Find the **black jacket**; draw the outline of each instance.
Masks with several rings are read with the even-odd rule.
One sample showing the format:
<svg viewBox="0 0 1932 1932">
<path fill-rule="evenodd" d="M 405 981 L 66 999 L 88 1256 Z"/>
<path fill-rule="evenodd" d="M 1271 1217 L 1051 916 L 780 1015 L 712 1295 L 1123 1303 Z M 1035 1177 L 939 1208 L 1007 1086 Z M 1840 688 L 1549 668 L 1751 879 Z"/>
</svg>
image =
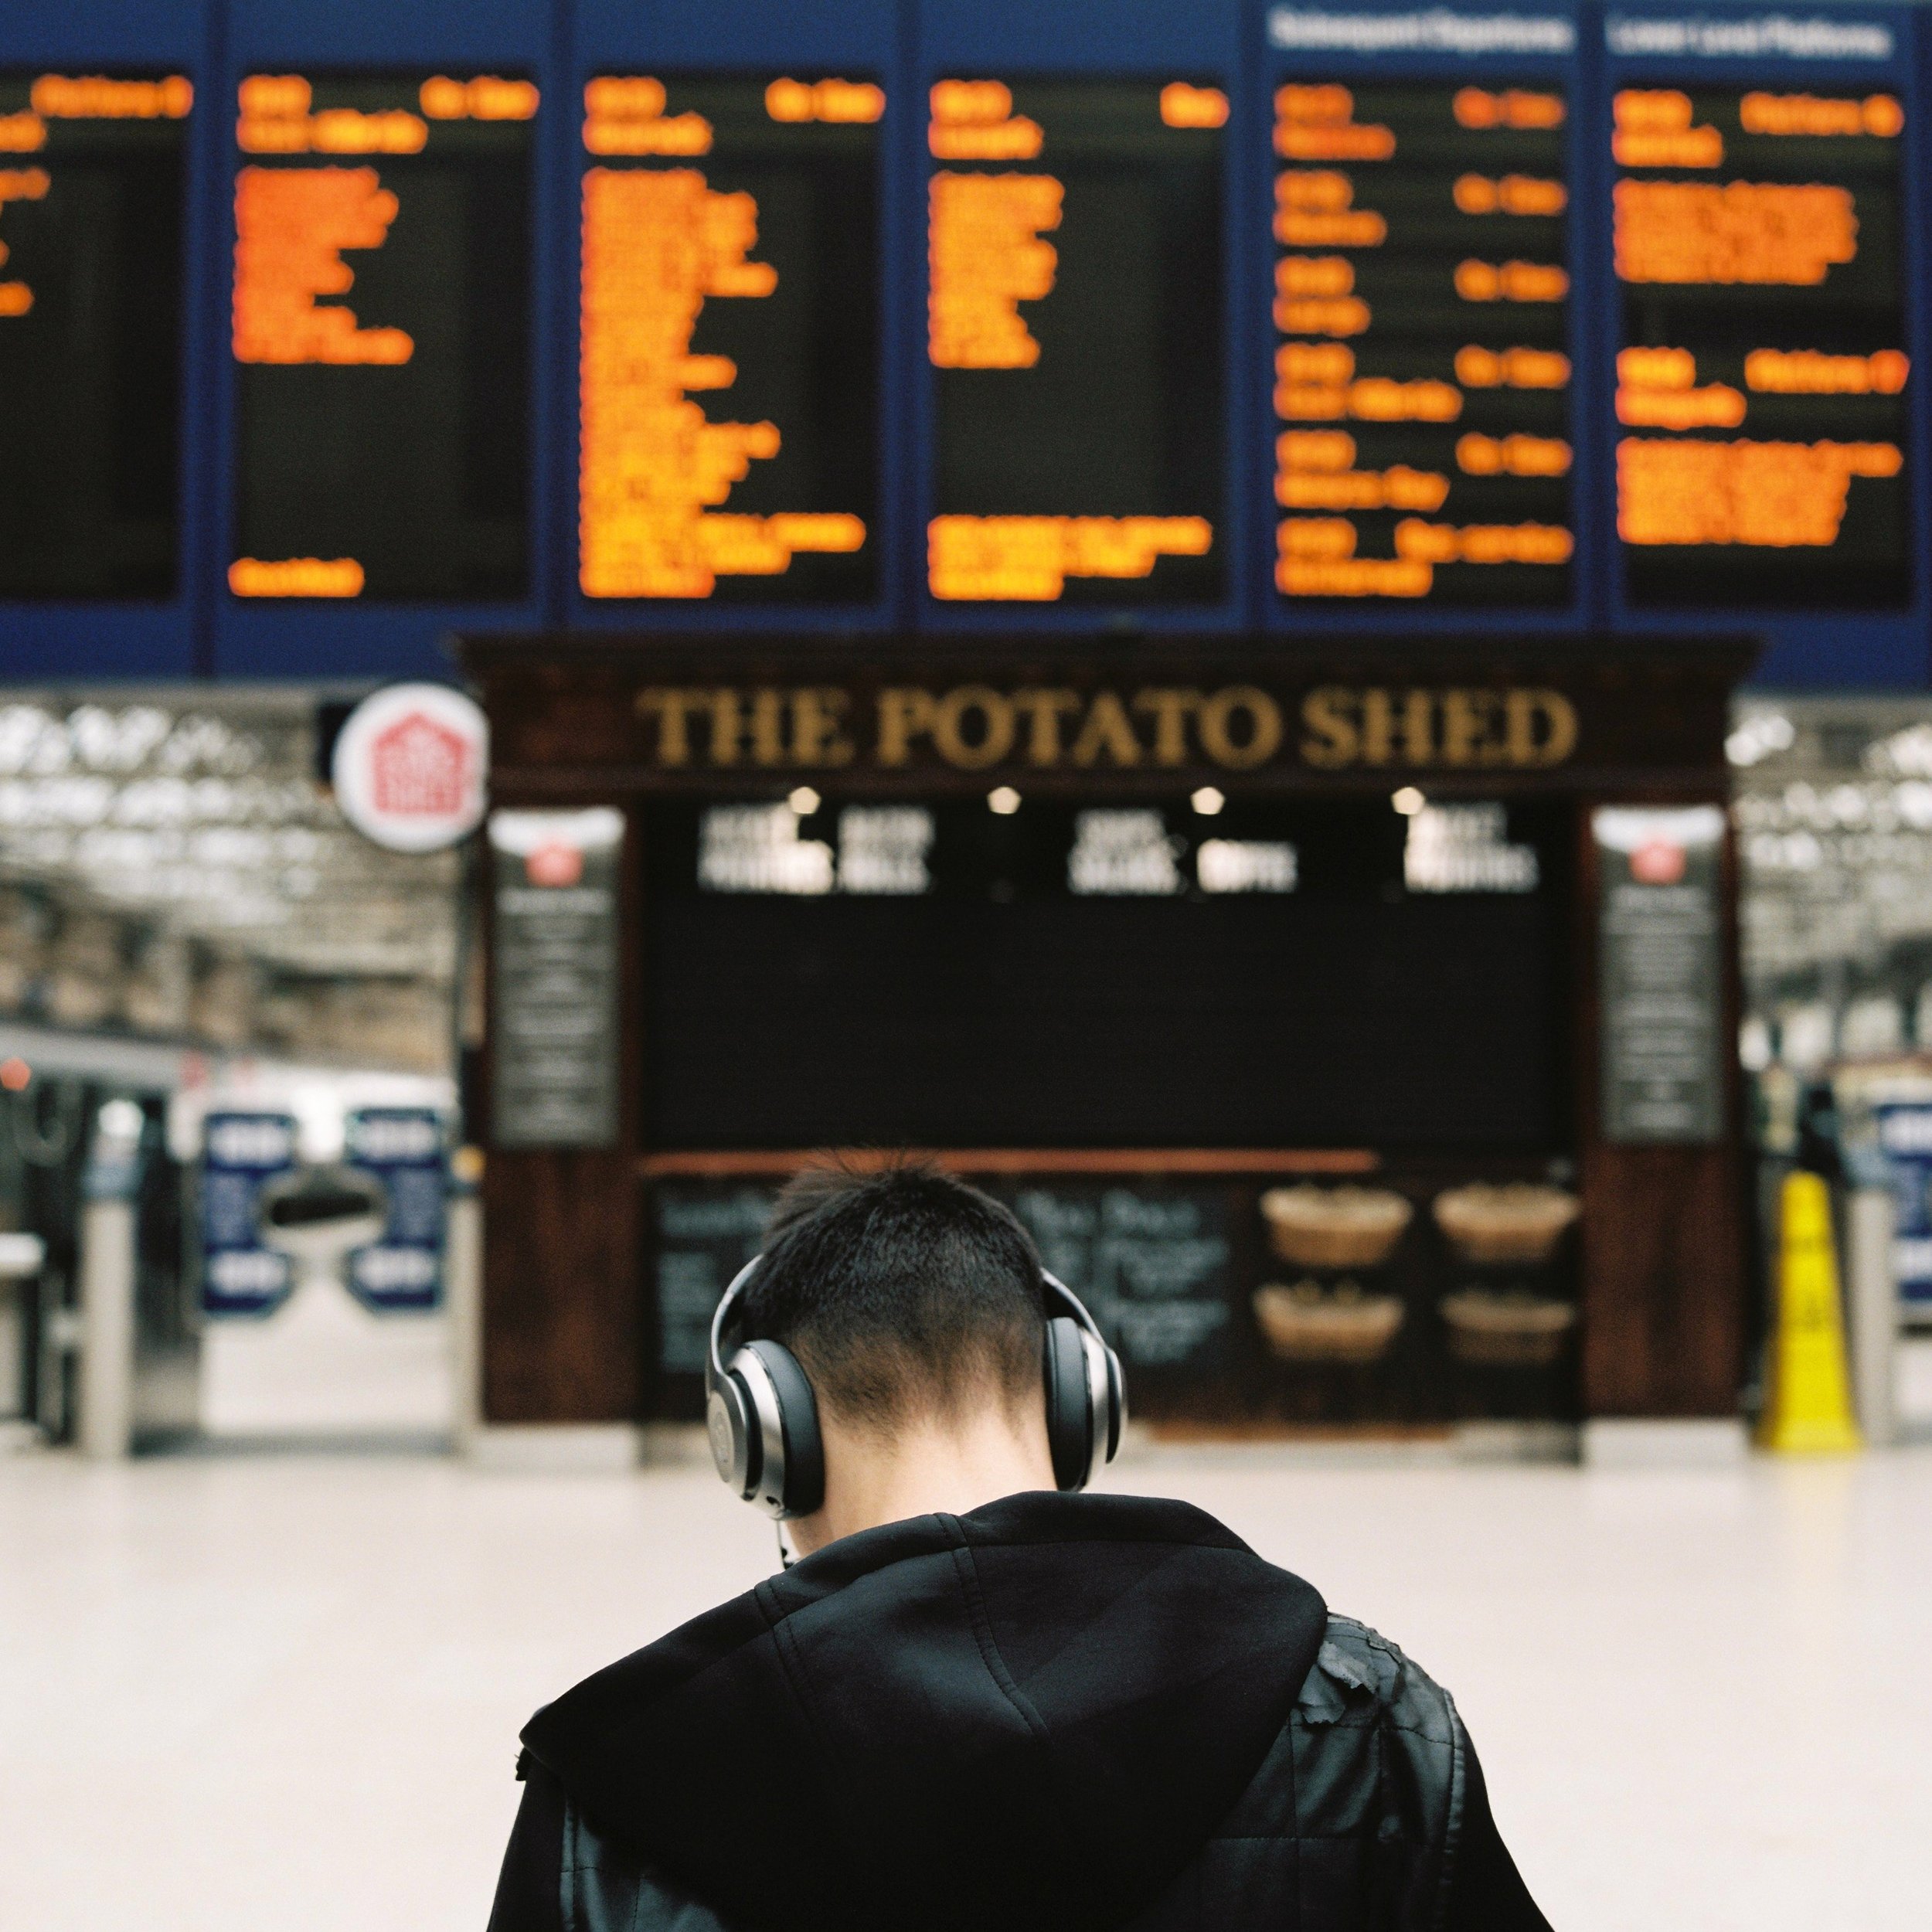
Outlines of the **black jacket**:
<svg viewBox="0 0 1932 1932">
<path fill-rule="evenodd" d="M 1213 1519 L 1182 1503 L 1125 1497 L 1023 1494 L 961 1517 L 930 1515 L 850 1536 L 590 1678 L 536 1714 L 523 1732 L 526 1794 L 506 1858 L 490 1932 L 1549 1932 L 1495 1830 L 1475 1753 L 1449 1696 L 1371 1631 L 1329 1614 L 1310 1585 L 1265 1563 Z"/>
</svg>

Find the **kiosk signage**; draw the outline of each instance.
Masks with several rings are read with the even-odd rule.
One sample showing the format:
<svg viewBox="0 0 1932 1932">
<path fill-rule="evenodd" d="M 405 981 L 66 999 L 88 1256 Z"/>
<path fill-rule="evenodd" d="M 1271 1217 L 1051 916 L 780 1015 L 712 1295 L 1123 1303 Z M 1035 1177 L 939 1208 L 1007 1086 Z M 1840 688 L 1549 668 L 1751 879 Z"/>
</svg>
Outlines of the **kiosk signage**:
<svg viewBox="0 0 1932 1932">
<path fill-rule="evenodd" d="M 610 1145 L 617 1134 L 617 985 L 618 958 L 617 869 L 624 822 L 616 811 L 598 809 L 575 813 L 496 812 L 489 821 L 495 918 L 492 1114 L 495 1144 L 513 1148 L 594 1148 Z"/>
<path fill-rule="evenodd" d="M 1724 1120 L 1722 923 L 1719 874 L 1725 818 L 1715 804 L 1675 810 L 1598 809 L 1592 820 L 1599 859 L 1603 1134 L 1612 1144 L 1712 1143 L 1720 1138 Z"/>
</svg>

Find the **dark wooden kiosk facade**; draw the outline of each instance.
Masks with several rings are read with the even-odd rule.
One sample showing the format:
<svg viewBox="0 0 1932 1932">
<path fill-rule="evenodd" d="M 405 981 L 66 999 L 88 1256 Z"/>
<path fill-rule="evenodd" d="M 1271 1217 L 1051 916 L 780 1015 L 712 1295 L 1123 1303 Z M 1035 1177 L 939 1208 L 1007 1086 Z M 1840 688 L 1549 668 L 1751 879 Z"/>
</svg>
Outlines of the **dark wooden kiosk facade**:
<svg viewBox="0 0 1932 1932">
<path fill-rule="evenodd" d="M 461 647 L 493 731 L 483 1401 L 488 1423 L 604 1423 L 695 1417 L 702 1320 L 757 1231 L 770 1189 L 813 1148 L 927 1149 L 1009 1199 L 1121 1341 L 1139 1417 L 1180 1433 L 1430 1428 L 1470 1418 L 1719 1417 L 1735 1413 L 1743 1346 L 1745 1223 L 1736 1073 L 1735 869 L 1721 822 L 1727 698 L 1753 655 L 1739 641 L 1451 640 L 1315 646 L 1132 639 L 841 645 L 817 638 L 470 638 Z M 1444 1191 L 1475 1182 L 1559 1186 L 1580 1199 L 1580 1219 L 1534 1275 L 1472 1264 L 1431 1211 Z M 1301 1267 L 1272 1246 L 1263 1196 L 1311 1182 L 1400 1196 L 1410 1217 L 1392 1253 L 1371 1268 Z M 1560 1340 L 1485 1349 L 1444 1305 L 1473 1287 L 1512 1308 L 1568 1302 Z M 1258 1314 L 1269 1287 L 1316 1339 L 1284 1349 Z"/>
</svg>

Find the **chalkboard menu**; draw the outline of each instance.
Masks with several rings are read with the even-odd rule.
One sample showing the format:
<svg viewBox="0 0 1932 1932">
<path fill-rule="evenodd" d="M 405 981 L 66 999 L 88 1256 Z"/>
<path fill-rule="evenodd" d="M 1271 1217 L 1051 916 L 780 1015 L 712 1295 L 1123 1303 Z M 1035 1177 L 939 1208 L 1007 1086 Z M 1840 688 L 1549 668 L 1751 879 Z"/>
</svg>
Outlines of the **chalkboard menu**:
<svg viewBox="0 0 1932 1932">
<path fill-rule="evenodd" d="M 1137 1179 L 1029 1181 L 987 1184 L 987 1190 L 1011 1207 L 1035 1239 L 1046 1267 L 1083 1299 L 1130 1370 L 1216 1372 L 1231 1366 L 1237 1342 L 1232 1318 L 1231 1219 L 1226 1188 Z M 659 1365 L 667 1376 L 702 1374 L 709 1324 L 719 1299 L 734 1275 L 759 1253 L 776 1190 L 770 1183 L 692 1181 L 660 1182 L 655 1191 L 655 1230 Z"/>
<path fill-rule="evenodd" d="M 1721 1137 L 1723 1118 L 1723 988 L 1719 869 L 1724 820 L 1719 807 L 1709 805 L 1672 810 L 1600 808 L 1592 818 L 1600 870 L 1599 921 L 1602 1050 L 1602 1131 L 1610 1142 L 1626 1144 L 1709 1143 Z"/>
<path fill-rule="evenodd" d="M 497 812 L 489 820 L 494 900 L 492 1140 L 500 1148 L 599 1148 L 611 1145 L 617 1126 L 618 981 L 617 867 L 624 827 L 620 813 L 600 808 L 568 813 Z"/>
<path fill-rule="evenodd" d="M 1021 1184 L 996 1189 L 1032 1234 L 1046 1267 L 1084 1301 L 1129 1369 L 1211 1371 L 1227 1368 L 1233 1354 L 1230 1220 L 1226 1189 L 1140 1180 Z"/>
<path fill-rule="evenodd" d="M 663 1182 L 656 1190 L 655 1233 L 659 1363 L 665 1375 L 701 1374 L 704 1369 L 709 1325 L 720 1298 L 736 1274 L 759 1253 L 776 1191 L 770 1185 Z"/>
</svg>

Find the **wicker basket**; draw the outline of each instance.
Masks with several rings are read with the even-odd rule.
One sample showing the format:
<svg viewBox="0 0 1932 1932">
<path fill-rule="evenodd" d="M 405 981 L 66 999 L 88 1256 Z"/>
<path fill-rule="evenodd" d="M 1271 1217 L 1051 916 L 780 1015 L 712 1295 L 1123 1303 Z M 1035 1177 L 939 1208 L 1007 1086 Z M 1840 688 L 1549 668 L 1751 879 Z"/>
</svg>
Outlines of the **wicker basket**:
<svg viewBox="0 0 1932 1932">
<path fill-rule="evenodd" d="M 1444 1298 L 1440 1306 L 1447 1328 L 1451 1352 L 1458 1360 L 1473 1365 L 1525 1367 L 1546 1366 L 1558 1359 L 1577 1320 L 1577 1310 L 1569 1301 L 1468 1288 Z"/>
<path fill-rule="evenodd" d="M 1291 1361 L 1366 1364 L 1378 1359 L 1388 1351 L 1403 1321 L 1405 1307 L 1400 1298 L 1386 1294 L 1363 1294 L 1351 1283 L 1325 1291 L 1311 1281 L 1291 1287 L 1268 1284 L 1253 1295 L 1255 1314 L 1269 1348 L 1277 1358 Z"/>
<path fill-rule="evenodd" d="M 1328 1269 L 1365 1269 L 1379 1266 L 1392 1254 L 1413 1216 L 1413 1206 L 1403 1196 L 1388 1190 L 1345 1186 L 1328 1189 L 1306 1184 L 1269 1189 L 1260 1202 L 1274 1250 L 1278 1257 L 1299 1267 Z"/>
<path fill-rule="evenodd" d="M 1577 1197 L 1554 1186 L 1524 1183 L 1497 1185 L 1475 1183 L 1443 1192 L 1432 1203 L 1434 1218 L 1447 1239 L 1464 1260 L 1479 1264 L 1535 1264 L 1547 1260 L 1580 1210 Z"/>
</svg>

